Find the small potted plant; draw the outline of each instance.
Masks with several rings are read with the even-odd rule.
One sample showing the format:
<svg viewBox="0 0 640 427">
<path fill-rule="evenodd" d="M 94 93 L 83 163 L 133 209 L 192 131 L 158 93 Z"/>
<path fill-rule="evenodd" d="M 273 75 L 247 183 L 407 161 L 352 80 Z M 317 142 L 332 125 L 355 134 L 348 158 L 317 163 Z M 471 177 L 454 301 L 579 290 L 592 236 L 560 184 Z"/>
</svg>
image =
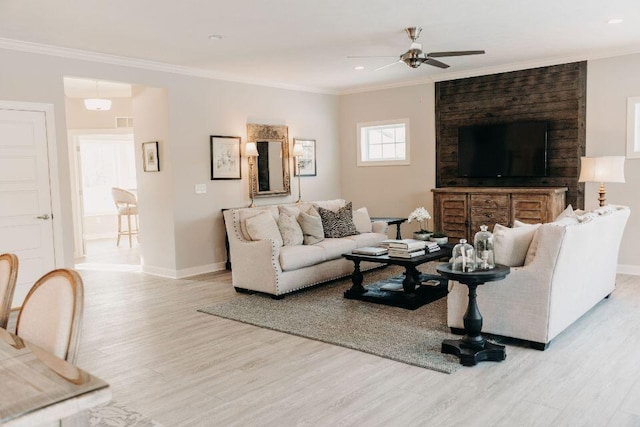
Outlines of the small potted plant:
<svg viewBox="0 0 640 427">
<path fill-rule="evenodd" d="M 423 207 L 419 207 L 412 212 L 411 213 L 408 218 L 408 222 L 417 221 L 420 227 L 419 231 L 414 232 L 413 235 L 414 239 L 419 240 L 429 240 L 430 236 L 432 235 L 432 231 L 428 230 L 428 222 L 431 218 L 431 216 L 427 209 Z"/>
<path fill-rule="evenodd" d="M 437 233 L 432 233 L 429 239 L 429 240 L 438 244 L 441 245 L 448 243 L 448 238 L 444 233 L 440 232 L 435 232 Z"/>
</svg>

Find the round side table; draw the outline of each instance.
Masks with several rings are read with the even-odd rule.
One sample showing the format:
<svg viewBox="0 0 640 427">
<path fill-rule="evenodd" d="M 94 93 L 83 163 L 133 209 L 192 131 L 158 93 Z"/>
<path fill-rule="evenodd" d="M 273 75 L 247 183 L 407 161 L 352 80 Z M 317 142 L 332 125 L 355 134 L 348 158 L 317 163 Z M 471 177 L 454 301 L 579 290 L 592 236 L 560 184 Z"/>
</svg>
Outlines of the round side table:
<svg viewBox="0 0 640 427">
<path fill-rule="evenodd" d="M 496 264 L 494 268 L 489 270 L 478 270 L 470 272 L 453 271 L 450 263 L 437 266 L 437 272 L 448 279 L 455 280 L 467 286 L 469 290 L 468 306 L 463 319 L 465 334 L 463 338 L 455 340 L 443 340 L 441 352 L 458 356 L 462 365 L 467 366 L 472 366 L 482 361 L 503 361 L 506 357 L 506 352 L 504 346 L 488 342 L 481 334 L 483 320 L 476 301 L 476 288 L 488 282 L 501 280 L 511 272 L 508 266 Z"/>
</svg>

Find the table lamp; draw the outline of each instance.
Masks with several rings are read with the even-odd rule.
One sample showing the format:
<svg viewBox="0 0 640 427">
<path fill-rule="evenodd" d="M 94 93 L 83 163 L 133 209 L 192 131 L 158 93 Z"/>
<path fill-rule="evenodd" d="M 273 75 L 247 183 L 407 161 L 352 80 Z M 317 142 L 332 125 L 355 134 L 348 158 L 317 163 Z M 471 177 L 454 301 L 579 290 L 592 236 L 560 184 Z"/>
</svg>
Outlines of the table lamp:
<svg viewBox="0 0 640 427">
<path fill-rule="evenodd" d="M 606 182 L 616 182 L 625 183 L 624 172 L 624 166 L 625 156 L 603 156 L 601 157 L 581 157 L 581 169 L 579 178 L 579 182 L 600 182 L 599 193 L 599 206 L 604 206 L 606 190 L 604 184 Z"/>
<path fill-rule="evenodd" d="M 296 160 L 296 172 L 298 180 L 298 199 L 296 203 L 301 203 L 301 194 L 300 177 L 301 173 L 300 168 L 300 158 L 304 153 L 303 147 L 301 142 L 295 142 L 293 148 L 292 155 Z"/>
<path fill-rule="evenodd" d="M 249 176 L 250 194 L 251 202 L 249 207 L 254 207 L 254 187 L 253 183 L 254 175 L 253 170 L 255 158 L 259 156 L 256 143 L 254 142 L 247 142 L 245 149 L 245 156 L 247 157 L 249 166 Z"/>
</svg>

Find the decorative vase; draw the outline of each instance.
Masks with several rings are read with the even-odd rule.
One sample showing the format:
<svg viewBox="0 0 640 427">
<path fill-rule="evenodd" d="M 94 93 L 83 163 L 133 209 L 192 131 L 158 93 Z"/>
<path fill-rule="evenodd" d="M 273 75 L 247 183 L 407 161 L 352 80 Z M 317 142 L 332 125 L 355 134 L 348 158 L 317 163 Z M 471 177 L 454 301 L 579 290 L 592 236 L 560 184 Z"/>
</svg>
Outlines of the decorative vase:
<svg viewBox="0 0 640 427">
<path fill-rule="evenodd" d="M 434 237 L 432 236 L 428 239 L 431 241 L 436 243 L 440 245 L 444 245 L 444 244 L 448 243 L 448 237 Z"/>
<path fill-rule="evenodd" d="M 414 232 L 413 234 L 413 238 L 416 240 L 428 241 L 432 234 L 433 233 L 427 232 Z"/>
</svg>

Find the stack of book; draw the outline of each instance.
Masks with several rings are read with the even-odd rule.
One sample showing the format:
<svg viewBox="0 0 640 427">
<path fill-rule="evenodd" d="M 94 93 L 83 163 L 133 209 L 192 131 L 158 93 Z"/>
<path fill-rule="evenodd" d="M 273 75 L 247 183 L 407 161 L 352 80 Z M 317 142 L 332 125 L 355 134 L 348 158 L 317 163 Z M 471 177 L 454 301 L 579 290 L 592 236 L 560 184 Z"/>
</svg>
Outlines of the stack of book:
<svg viewBox="0 0 640 427">
<path fill-rule="evenodd" d="M 439 251 L 441 249 L 439 245 L 435 242 L 428 241 L 430 242 L 426 242 L 426 248 L 425 248 L 428 253 L 431 253 Z"/>
<path fill-rule="evenodd" d="M 404 239 L 392 241 L 388 243 L 388 253 L 389 257 L 408 258 L 412 258 L 420 256 L 425 255 L 426 251 L 426 243 L 425 241 L 410 239 Z"/>
</svg>

